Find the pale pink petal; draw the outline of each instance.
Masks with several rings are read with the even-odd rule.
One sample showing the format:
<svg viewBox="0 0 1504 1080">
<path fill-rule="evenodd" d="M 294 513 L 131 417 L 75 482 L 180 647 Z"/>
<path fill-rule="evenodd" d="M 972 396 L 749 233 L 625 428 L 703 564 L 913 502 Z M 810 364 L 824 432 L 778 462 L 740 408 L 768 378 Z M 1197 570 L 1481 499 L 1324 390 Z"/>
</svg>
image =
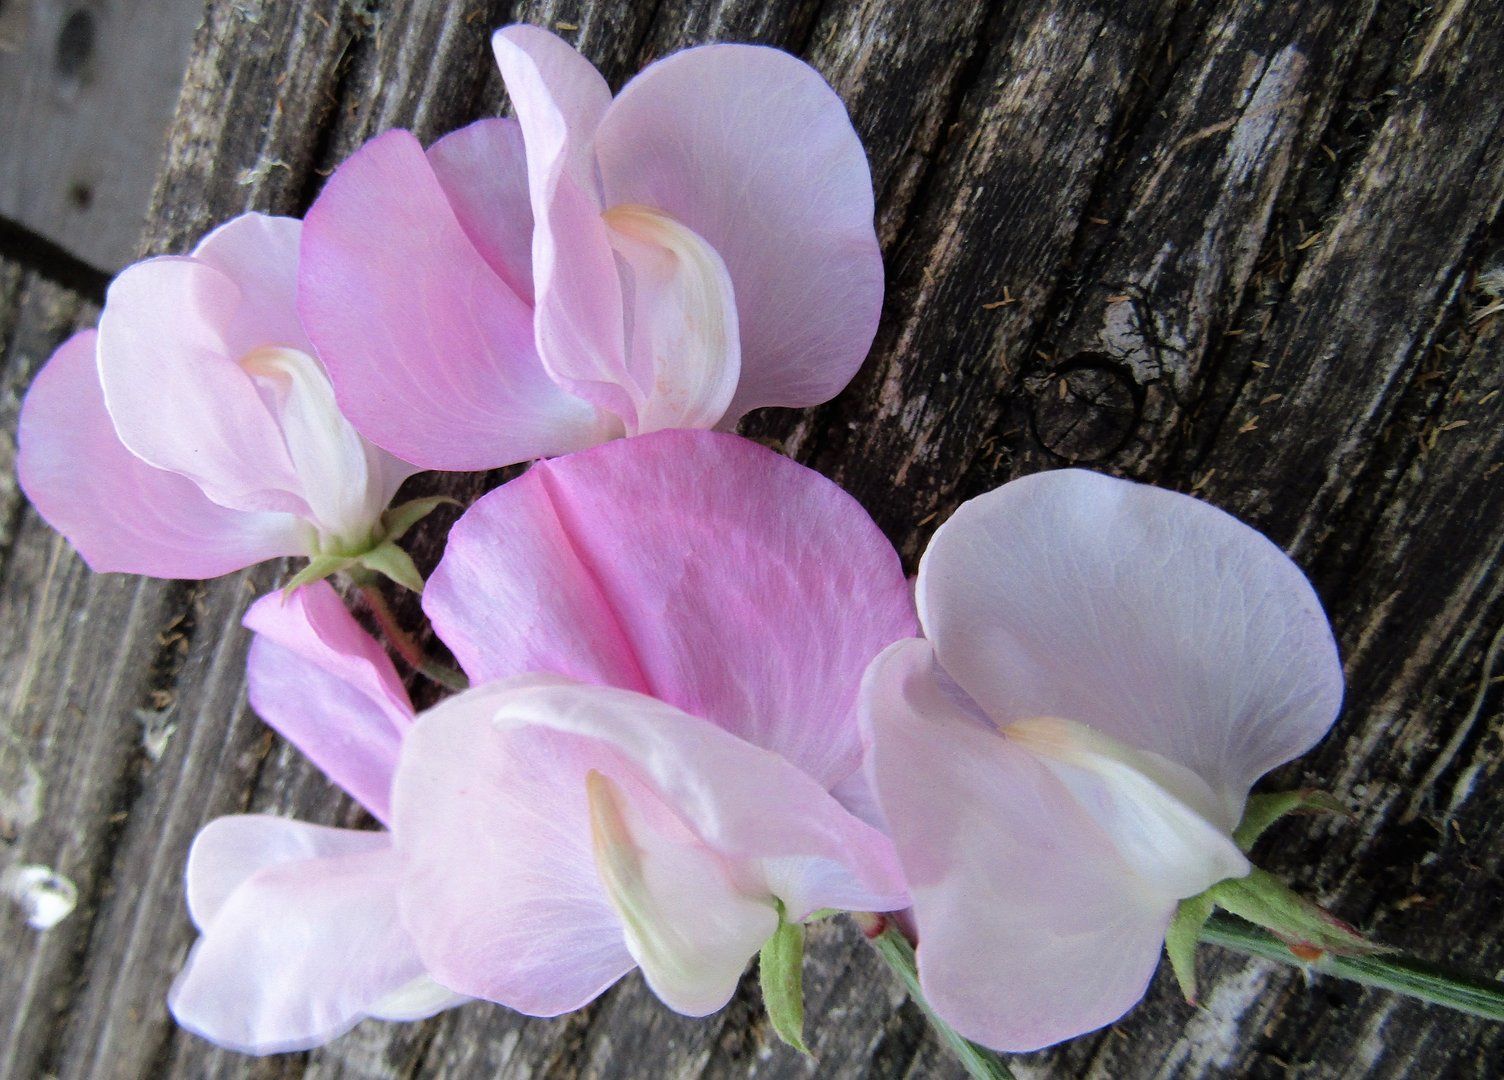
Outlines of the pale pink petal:
<svg viewBox="0 0 1504 1080">
<path fill-rule="evenodd" d="M 428 969 L 441 984 L 536 1016 L 556 1015 L 582 1007 L 634 967 L 617 916 L 600 884 L 593 857 L 584 775 L 594 763 L 554 732 L 541 728 L 505 737 L 491 725 L 485 703 L 497 689 L 487 685 L 457 696 L 426 712 L 407 737 L 394 788 L 394 840 L 408 870 L 401 886 L 401 902 L 409 929 Z"/>
<path fill-rule="evenodd" d="M 863 715 L 873 741 L 868 765 L 912 892 L 920 979 L 931 1006 L 965 1037 L 996 1049 L 1020 1053 L 1079 1035 L 1116 1020 L 1141 997 L 1156 966 L 1175 901 L 1136 876 L 1076 799 L 1033 753 L 1001 735 L 965 708 L 936 672 L 929 643 L 917 640 L 896 644 L 875 663 L 863 691 Z"/>
<path fill-rule="evenodd" d="M 1115 739 L 1179 762 L 1206 780 L 1222 799 L 1221 827 L 1230 831 L 1255 778 L 1310 748 L 1329 728 L 1341 703 L 1342 675 L 1336 647 L 1318 598 L 1299 569 L 1270 541 L 1216 508 L 1184 495 L 1081 471 L 1068 470 L 1025 477 L 965 504 L 937 532 L 921 564 L 917 591 L 923 622 L 946 671 L 1001 725 L 1044 715 L 1087 724 Z"/>
<path fill-rule="evenodd" d="M 101 316 L 97 348 L 100 379 L 107 407 L 123 444 L 149 464 L 190 477 L 215 501 L 241 509 L 309 513 L 280 428 L 249 373 L 241 367 L 224 335 L 245 304 L 242 288 L 216 268 L 190 258 L 159 257 L 129 266 L 111 284 Z"/>
<path fill-rule="evenodd" d="M 491 41 L 524 137 L 534 221 L 533 251 L 537 345 L 545 366 L 565 388 L 619 417 L 629 430 L 635 430 L 636 410 L 629 390 L 623 296 L 601 204 L 592 145 L 595 128 L 611 101 L 609 89 L 593 66 L 560 38 L 537 27 L 516 24 L 498 31 Z"/>
<path fill-rule="evenodd" d="M 528 187 L 527 164 L 520 125 L 513 119 L 488 118 L 454 131 L 429 146 L 426 156 L 461 227 L 478 252 L 519 298 L 531 306 L 534 296 L 532 262 L 533 217 Z"/>
<path fill-rule="evenodd" d="M 66 341 L 36 376 L 19 418 L 17 469 L 21 486 L 43 517 L 71 541 L 92 569 L 170 578 L 212 578 L 271 558 L 305 553 L 308 543 L 307 530 L 291 514 L 235 511 L 211 502 L 191 479 L 147 465 L 122 445 L 104 404 L 95 357 L 96 333 L 85 330 Z"/>
<path fill-rule="evenodd" d="M 865 154 L 840 99 L 815 70 L 785 52 L 755 46 L 715 45 L 682 51 L 650 66 L 628 84 L 599 121 L 594 143 L 606 205 L 639 204 L 668 214 L 708 241 L 729 270 L 739 314 L 742 378 L 726 420 L 765 405 L 807 406 L 830 399 L 846 385 L 867 353 L 876 330 L 883 291 L 883 268 L 873 222 L 873 191 Z"/>
<path fill-rule="evenodd" d="M 303 237 L 300 302 L 304 321 L 335 386 L 340 406 L 362 435 L 399 457 L 428 468 L 481 469 L 567 452 L 602 438 L 600 419 L 589 405 L 559 389 L 543 370 L 534 347 L 531 310 L 483 258 L 462 227 L 430 162 L 412 135 L 395 130 L 370 141 L 337 169 L 307 215 Z"/>
<path fill-rule="evenodd" d="M 266 862 L 228 890 L 226 880 L 213 885 L 218 900 L 169 995 L 169 1006 L 180 1025 L 218 1044 L 244 1053 L 265 1054 L 304 1049 L 324 1043 L 355 1025 L 377 1003 L 425 974 L 398 917 L 396 898 L 398 863 L 385 834 L 350 832 L 260 818 L 266 831 L 305 832 L 305 838 L 272 838 L 261 843 Z M 205 834 L 190 856 L 189 876 L 235 876 L 255 861 L 239 848 L 257 843 L 252 830 L 238 828 Z M 308 858 L 282 859 L 304 845 L 316 852 Z M 195 911 L 205 912 L 202 896 Z"/>
<path fill-rule="evenodd" d="M 327 582 L 317 582 L 285 596 L 279 591 L 260 598 L 247 612 L 244 624 L 256 634 L 248 660 L 248 694 L 253 710 L 384 823 L 388 820 L 391 783 L 403 735 L 412 723 L 413 709 L 397 671 L 381 646 L 362 629 Z"/>
<path fill-rule="evenodd" d="M 668 431 L 621 441 L 540 465 L 477 502 L 452 530 L 445 555 L 425 591 L 425 610 L 473 680 L 484 681 L 543 670 L 650 694 L 783 756 L 828 788 L 856 769 L 862 752 L 854 718 L 855 692 L 867 663 L 888 643 L 916 632 L 911 596 L 896 553 L 866 512 L 836 485 L 781 455 L 736 437 L 708 432 Z"/>
<path fill-rule="evenodd" d="M 385 851 L 391 847 L 390 833 L 339 829 L 262 814 L 241 814 L 216 818 L 203 827 L 195 837 L 188 856 L 185 877 L 187 906 L 194 925 L 202 931 L 218 915 L 235 891 L 262 869 L 329 856 Z"/>
<path fill-rule="evenodd" d="M 226 222 L 206 235 L 193 250 L 192 258 L 218 270 L 241 288 L 241 301 L 231 320 L 219 327 L 230 356 L 237 358 L 255 349 L 280 346 L 310 353 L 313 349 L 297 315 L 297 282 L 301 220 L 248 212 Z"/>
<path fill-rule="evenodd" d="M 397 843 L 409 866 L 403 909 L 425 960 L 443 984 L 539 1015 L 564 1011 L 590 1000 L 637 959 L 654 988 L 672 1007 L 698 1015 L 727 1001 L 746 963 L 777 925 L 775 895 L 794 919 L 854 897 L 862 908 L 901 906 L 908 899 L 888 839 L 847 813 L 824 789 L 785 761 L 651 697 L 539 675 L 474 689 L 425 714 L 407 739 L 395 789 Z"/>
</svg>

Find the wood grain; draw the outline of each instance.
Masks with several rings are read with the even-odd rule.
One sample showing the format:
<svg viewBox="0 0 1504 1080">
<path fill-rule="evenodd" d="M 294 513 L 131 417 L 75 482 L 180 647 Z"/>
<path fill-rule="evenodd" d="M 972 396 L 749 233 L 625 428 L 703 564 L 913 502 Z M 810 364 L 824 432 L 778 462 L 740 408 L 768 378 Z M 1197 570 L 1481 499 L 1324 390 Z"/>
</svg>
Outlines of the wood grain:
<svg viewBox="0 0 1504 1080">
<path fill-rule="evenodd" d="M 96 270 L 113 273 L 129 261 L 142 228 L 193 33 L 204 7 L 200 0 L 13 0 L 0 7 L 0 156 L 0 215 L 63 249 Z"/>
<path fill-rule="evenodd" d="M 1494 976 L 1504 969 L 1500 688 L 1482 672 L 1483 655 L 1503 624 L 1504 313 L 1487 313 L 1504 291 L 1504 15 L 1488 0 L 1342 2 L 1008 0 L 931 5 L 912 0 L 587 0 L 541 4 L 418 2 L 280 4 L 211 2 L 194 46 L 141 251 L 182 251 L 207 227 L 246 207 L 300 213 L 335 164 L 373 133 L 405 125 L 425 139 L 506 106 L 485 42 L 490 29 L 516 18 L 560 28 L 618 85 L 651 57 L 707 39 L 764 41 L 806 55 L 844 96 L 871 155 L 890 286 L 875 352 L 850 389 L 827 407 L 752 416 L 744 430 L 839 479 L 872 511 L 910 562 L 957 503 L 1023 472 L 1073 463 L 1195 491 L 1270 533 L 1312 574 L 1338 629 L 1352 689 L 1333 735 L 1271 782 L 1331 786 L 1355 808 L 1356 819 L 1282 822 L 1257 849 L 1258 860 L 1392 944 Z M 0 859 L 50 864 L 79 884 L 80 909 L 43 935 L 0 912 L 0 1075 L 87 1077 L 935 1077 L 959 1073 L 853 932 L 839 923 L 814 932 L 807 978 L 813 1061 L 776 1046 L 748 983 L 723 1013 L 695 1022 L 667 1013 L 633 976 L 582 1013 L 545 1022 L 474 1004 L 416 1026 L 367 1024 L 318 1052 L 256 1061 L 221 1052 L 171 1026 L 161 998 L 191 939 L 179 883 L 188 838 L 212 815 L 249 808 L 350 825 L 361 815 L 244 708 L 242 608 L 277 579 L 278 566 L 196 586 L 91 576 L 2 479 L 0 491 L 0 716 L 47 782 L 39 818 L 5 838 Z M 1143 1005 L 1106 1032 L 1018 1061 L 1025 1077 L 1489 1077 L 1504 1058 L 1502 1029 L 1363 989 L 1205 950 L 1205 1008 L 1186 1007 L 1163 971 Z M 0 464 L 8 464 L 18 397 L 49 348 L 93 311 L 33 272 L 0 262 Z M 417 483 L 471 499 L 497 478 L 449 475 Z M 143 744 L 143 719 L 176 727 L 158 759 Z M 451 514 L 424 524 L 420 559 L 435 558 Z"/>
</svg>

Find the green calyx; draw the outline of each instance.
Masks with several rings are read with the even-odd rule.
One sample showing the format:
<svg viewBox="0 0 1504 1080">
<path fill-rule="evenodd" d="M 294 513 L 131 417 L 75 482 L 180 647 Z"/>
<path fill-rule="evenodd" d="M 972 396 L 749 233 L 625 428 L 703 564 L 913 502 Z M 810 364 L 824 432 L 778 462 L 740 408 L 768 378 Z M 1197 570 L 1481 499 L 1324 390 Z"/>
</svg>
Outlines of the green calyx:
<svg viewBox="0 0 1504 1080">
<path fill-rule="evenodd" d="M 779 926 L 762 948 L 759 959 L 759 974 L 764 1004 L 774 1031 L 783 1042 L 803 1054 L 811 1055 L 803 1037 L 804 1013 L 802 978 L 805 932 L 803 923 L 788 921 L 783 904 L 778 901 Z"/>
<path fill-rule="evenodd" d="M 1269 872 L 1255 868 L 1246 876 L 1222 880 L 1202 893 L 1180 901 L 1166 934 L 1166 950 L 1187 1002 L 1197 1003 L 1195 948 L 1214 910 L 1220 908 L 1270 932 L 1288 947 L 1294 959 L 1309 963 L 1328 953 L 1340 956 L 1369 956 L 1390 951 L 1366 940 L 1357 930 L 1313 902 L 1302 897 Z M 1331 812 L 1347 815 L 1347 809 L 1331 794 L 1306 790 L 1253 796 L 1249 799 L 1243 819 L 1232 836 L 1245 853 L 1270 825 L 1288 813 Z"/>
<path fill-rule="evenodd" d="M 422 593 L 424 581 L 412 559 L 397 543 L 412 527 L 441 505 L 448 503 L 458 505 L 457 501 L 447 496 L 434 496 L 413 500 L 385 511 L 378 525 L 365 542 L 353 544 L 341 542 L 321 543 L 309 557 L 309 563 L 284 586 L 284 594 L 344 571 L 357 579 L 380 575 L 412 591 Z"/>
</svg>

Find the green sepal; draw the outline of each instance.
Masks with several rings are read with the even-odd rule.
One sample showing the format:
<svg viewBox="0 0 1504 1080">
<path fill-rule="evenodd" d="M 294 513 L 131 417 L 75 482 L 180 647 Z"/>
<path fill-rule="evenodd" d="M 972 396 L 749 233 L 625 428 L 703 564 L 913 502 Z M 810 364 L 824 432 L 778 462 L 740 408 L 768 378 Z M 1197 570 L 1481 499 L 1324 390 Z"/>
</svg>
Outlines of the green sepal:
<svg viewBox="0 0 1504 1080">
<path fill-rule="evenodd" d="M 1256 868 L 1246 877 L 1223 880 L 1204 893 L 1219 907 L 1269 931 L 1290 946 L 1297 956 L 1307 960 L 1316 958 L 1305 953 L 1331 953 L 1341 956 L 1362 956 L 1393 951 L 1368 941 L 1352 927 L 1316 904 L 1300 896 L 1272 874 Z"/>
<path fill-rule="evenodd" d="M 762 948 L 759 959 L 759 973 L 764 1004 L 774 1031 L 784 1043 L 809 1057 L 810 1052 L 803 1038 L 804 1011 L 802 973 L 805 933 L 803 924 L 787 920 L 783 906 L 780 901 L 778 905 L 779 926 Z"/>
<path fill-rule="evenodd" d="M 462 505 L 459 501 L 448 496 L 441 495 L 415 499 L 389 509 L 382 514 L 381 534 L 387 542 L 401 539 L 411 528 L 441 505 L 450 504 L 457 506 Z"/>
<path fill-rule="evenodd" d="M 820 921 L 843 914 L 843 910 L 836 908 L 821 908 L 813 912 L 804 919 L 802 923 L 807 924 Z"/>
<path fill-rule="evenodd" d="M 1186 1001 L 1197 1005 L 1197 984 L 1195 960 L 1196 949 L 1202 930 L 1212 914 L 1216 905 L 1211 890 L 1180 901 L 1167 932 L 1165 941 L 1166 951 Z"/>
<path fill-rule="evenodd" d="M 359 561 L 356 557 L 329 554 L 310 556 L 308 564 L 294 576 L 283 588 L 284 598 L 301 587 L 324 579 L 353 566 Z"/>
<path fill-rule="evenodd" d="M 381 574 L 396 583 L 414 592 L 421 593 L 424 587 L 424 581 L 411 557 L 391 540 L 387 540 L 353 560 L 363 567 Z"/>
<path fill-rule="evenodd" d="M 1349 808 L 1330 793 L 1311 789 L 1253 795 L 1248 799 L 1243 817 L 1232 837 L 1242 851 L 1247 852 L 1266 829 L 1276 821 L 1289 814 L 1326 812 L 1352 817 Z"/>
</svg>

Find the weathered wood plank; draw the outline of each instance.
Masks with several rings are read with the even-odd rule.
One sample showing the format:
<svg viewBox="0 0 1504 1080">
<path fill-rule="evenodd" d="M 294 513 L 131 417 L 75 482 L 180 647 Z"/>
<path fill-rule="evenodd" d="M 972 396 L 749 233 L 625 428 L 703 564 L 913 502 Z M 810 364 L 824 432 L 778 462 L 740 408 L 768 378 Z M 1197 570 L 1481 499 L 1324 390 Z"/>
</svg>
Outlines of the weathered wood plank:
<svg viewBox="0 0 1504 1080">
<path fill-rule="evenodd" d="M 943 512 L 1016 473 L 1071 461 L 1198 490 L 1292 545 L 1327 600 L 1346 653 L 1353 694 L 1332 738 L 1280 779 L 1333 786 L 1359 810 L 1358 820 L 1285 823 L 1259 857 L 1396 944 L 1492 973 L 1504 966 L 1499 851 L 1485 840 L 1504 826 L 1504 802 L 1493 789 L 1504 737 L 1497 688 L 1469 720 L 1484 650 L 1504 619 L 1501 429 L 1504 314 L 1476 319 L 1500 284 L 1499 205 L 1504 186 L 1504 25 L 1485 0 L 1414 9 L 1405 1 L 1108 5 L 1069 0 L 931 6 L 905 0 L 687 2 L 278 4 L 213 2 L 195 47 L 144 249 L 181 251 L 207 226 L 247 206 L 299 213 L 331 167 L 368 136 L 400 124 L 428 139 L 505 104 L 485 43 L 490 28 L 516 17 L 564 29 L 617 85 L 648 59 L 685 44 L 736 36 L 804 52 L 845 96 L 871 153 L 891 288 L 874 357 L 842 399 L 808 414 L 767 413 L 747 426 L 851 487 L 912 559 Z M 957 1070 L 848 926 L 813 933 L 808 999 L 816 1062 L 775 1046 L 749 985 L 722 1014 L 696 1023 L 666 1012 L 634 977 L 582 1014 L 545 1022 L 474 1004 L 418 1026 L 368 1024 L 316 1053 L 251 1062 L 174 1030 L 161 998 L 192 936 L 181 910 L 180 868 L 188 837 L 209 816 L 247 807 L 340 824 L 360 814 L 243 708 L 241 609 L 275 567 L 198 588 L 88 578 L 71 553 L 0 487 L 0 521 L 11 520 L 0 604 L 0 678 L 10 730 L 25 733 L 49 784 L 42 817 L 6 853 L 56 864 L 80 883 L 80 911 L 53 931 L 0 936 L 3 1075 L 240 1077 L 707 1076 L 953 1076 Z M 1144 1005 L 1108 1032 L 1020 1062 L 1025 1076 L 1483 1075 L 1504 1053 L 1498 1027 L 1208 951 L 1205 1011 L 1189 1010 L 1162 976 Z M 13 269 L 0 273 L 0 324 L 8 333 L 0 419 L 13 426 L 15 397 L 47 347 L 85 311 Z M 178 727 L 155 762 L 142 748 L 136 710 L 164 704 Z M 471 498 L 488 480 L 461 475 L 421 483 Z M 451 516 L 425 524 L 423 557 L 433 558 Z"/>
<path fill-rule="evenodd" d="M 142 227 L 194 31 L 203 10 L 202 0 L 89 0 L 73 4 L 52 0 L 19 0 L 0 9 L 0 145 L 0 215 L 56 244 L 97 269 L 112 273 L 129 261 Z"/>
</svg>

